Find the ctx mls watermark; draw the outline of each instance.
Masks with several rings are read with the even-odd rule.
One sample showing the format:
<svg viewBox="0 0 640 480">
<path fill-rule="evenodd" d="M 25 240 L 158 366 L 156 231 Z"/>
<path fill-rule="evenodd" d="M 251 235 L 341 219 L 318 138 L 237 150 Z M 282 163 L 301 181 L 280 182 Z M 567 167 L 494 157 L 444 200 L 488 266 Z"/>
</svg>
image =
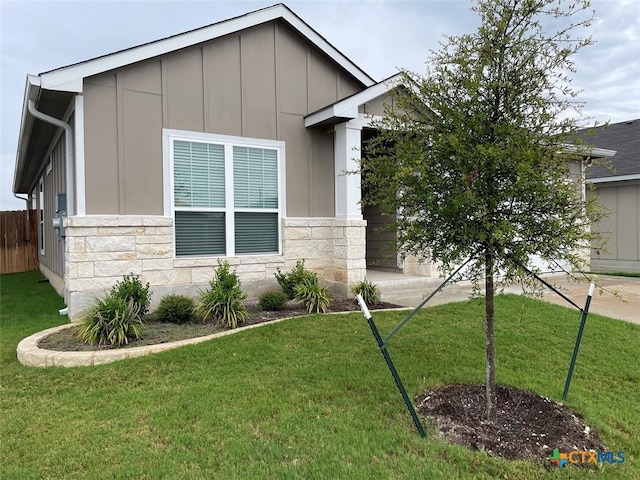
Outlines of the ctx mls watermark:
<svg viewBox="0 0 640 480">
<path fill-rule="evenodd" d="M 547 459 L 552 462 L 551 463 L 563 468 L 567 464 L 587 464 L 591 463 L 595 464 L 602 463 L 611 463 L 613 464 L 625 462 L 624 451 L 612 452 L 614 451 L 589 451 L 573 450 L 567 453 L 563 453 L 557 448 L 553 450 L 553 455 Z"/>
</svg>

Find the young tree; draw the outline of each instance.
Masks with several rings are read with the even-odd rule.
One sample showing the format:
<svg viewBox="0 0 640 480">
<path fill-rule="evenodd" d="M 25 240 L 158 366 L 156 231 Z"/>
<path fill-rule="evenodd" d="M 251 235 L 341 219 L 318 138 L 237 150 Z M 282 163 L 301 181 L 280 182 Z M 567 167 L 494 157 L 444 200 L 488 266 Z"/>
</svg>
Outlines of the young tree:
<svg viewBox="0 0 640 480">
<path fill-rule="evenodd" d="M 593 41 L 576 34 L 594 18 L 587 1 L 577 0 L 565 7 L 557 0 L 480 0 L 473 9 L 481 16 L 481 24 L 476 33 L 448 38 L 439 52 L 432 52 L 424 75 L 401 71 L 402 85 L 392 91 L 393 106 L 378 124 L 379 136 L 370 142 L 361 165 L 364 180 L 363 203 L 379 205 L 383 213 L 398 217 L 394 225 L 399 251 L 440 262 L 446 272 L 472 257 L 465 275 L 473 280 L 477 288 L 484 279 L 486 310 L 485 315 L 487 420 L 494 421 L 496 412 L 494 322 L 494 297 L 498 271 L 503 282 L 521 281 L 531 286 L 531 280 L 522 267 L 533 253 L 550 262 L 565 261 L 578 268 L 584 263 L 581 253 L 591 244 L 590 224 L 601 217 L 601 210 L 590 200 L 583 198 L 581 183 L 569 180 L 569 162 L 582 160 L 567 152 L 566 143 L 579 124 L 566 111 L 578 107 L 568 74 L 573 71 L 572 55 Z"/>
</svg>

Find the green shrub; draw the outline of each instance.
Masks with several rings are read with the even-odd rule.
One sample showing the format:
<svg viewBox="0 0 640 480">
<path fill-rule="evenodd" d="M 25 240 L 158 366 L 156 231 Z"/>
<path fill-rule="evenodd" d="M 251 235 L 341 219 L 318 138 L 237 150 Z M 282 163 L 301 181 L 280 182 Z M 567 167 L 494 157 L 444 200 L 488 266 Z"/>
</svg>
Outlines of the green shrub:
<svg viewBox="0 0 640 480">
<path fill-rule="evenodd" d="M 365 279 L 351 286 L 351 290 L 354 295 L 361 295 L 365 302 L 369 305 L 376 305 L 382 303 L 381 296 L 380 292 L 376 284 L 372 283 L 367 279 Z"/>
<path fill-rule="evenodd" d="M 264 310 L 273 311 L 278 311 L 283 309 L 287 299 L 286 295 L 281 291 L 274 291 L 276 290 L 266 292 L 260 297 L 259 302 L 260 307 Z"/>
<path fill-rule="evenodd" d="M 274 275 L 282 289 L 289 299 L 294 299 L 296 296 L 295 290 L 296 286 L 302 284 L 305 280 L 310 279 L 317 278 L 316 274 L 305 269 L 304 265 L 305 261 L 304 259 L 297 261 L 296 265 L 289 273 L 282 273 L 279 267 Z"/>
<path fill-rule="evenodd" d="M 112 287 L 111 294 L 125 301 L 132 300 L 135 305 L 137 306 L 141 316 L 146 314 L 149 310 L 151 298 L 151 294 L 149 290 L 149 284 L 143 285 L 139 276 L 132 273 L 128 275 L 124 275 L 123 280 L 118 282 Z"/>
<path fill-rule="evenodd" d="M 295 298 L 306 306 L 308 313 L 312 313 L 315 309 L 315 313 L 326 313 L 328 307 L 330 303 L 330 299 L 325 288 L 319 285 L 317 277 L 313 275 L 313 277 L 304 279 L 300 284 L 296 285 L 295 290 Z"/>
<path fill-rule="evenodd" d="M 84 315 L 78 329 L 78 335 L 81 340 L 92 345 L 109 345 L 118 347 L 127 344 L 130 339 L 139 339 L 143 323 L 141 319 L 139 306 L 131 299 L 126 300 L 112 293 L 101 299 L 97 299 L 94 304 Z"/>
<path fill-rule="evenodd" d="M 195 304 L 192 298 L 182 295 L 174 294 L 170 294 L 162 297 L 159 305 L 156 311 L 157 318 L 162 321 L 174 323 L 186 323 L 191 322 L 194 318 L 194 314 Z"/>
<path fill-rule="evenodd" d="M 216 270 L 214 279 L 209 282 L 210 288 L 200 293 L 201 305 L 196 308 L 196 313 L 200 315 L 205 322 L 208 318 L 221 322 L 226 327 L 231 328 L 235 328 L 248 317 L 248 313 L 244 304 L 247 294 L 243 292 L 240 287 L 241 283 L 236 273 L 231 271 L 229 263 L 225 260 L 224 262 L 218 262 L 218 267 Z"/>
</svg>

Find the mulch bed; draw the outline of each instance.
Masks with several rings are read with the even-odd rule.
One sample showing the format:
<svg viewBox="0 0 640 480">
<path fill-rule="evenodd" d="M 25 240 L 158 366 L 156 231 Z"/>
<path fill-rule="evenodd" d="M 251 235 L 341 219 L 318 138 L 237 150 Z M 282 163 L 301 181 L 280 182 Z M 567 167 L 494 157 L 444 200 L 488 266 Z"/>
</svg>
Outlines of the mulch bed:
<svg viewBox="0 0 640 480">
<path fill-rule="evenodd" d="M 157 321 L 151 317 L 147 317 L 142 339 L 133 341 L 120 348 L 130 348 L 148 345 L 165 343 L 210 335 L 227 329 L 218 323 L 202 323 L 176 324 Z M 93 346 L 77 340 L 77 327 L 71 327 L 42 338 L 38 344 L 40 348 L 57 351 L 87 351 L 108 350 L 114 348 L 110 346 Z M 307 315 L 306 309 L 299 304 L 293 301 L 286 304 L 285 309 L 278 311 L 262 311 L 256 302 L 247 302 L 247 306 L 250 316 L 241 326 L 265 323 L 283 318 Z M 328 312 L 340 312 L 359 311 L 360 307 L 353 298 L 338 298 L 331 301 Z M 400 305 L 385 302 L 379 305 L 370 306 L 375 309 L 387 309 L 400 308 Z"/>
<path fill-rule="evenodd" d="M 497 414 L 495 423 L 486 422 L 486 401 L 484 385 L 450 385 L 439 389 L 427 391 L 415 398 L 418 412 L 435 426 L 439 435 L 454 443 L 465 446 L 473 450 L 482 450 L 507 459 L 545 460 L 551 456 L 555 448 L 565 453 L 575 450 L 582 451 L 594 450 L 601 451 L 606 450 L 598 436 L 579 415 L 563 405 L 530 392 L 507 386 L 498 386 L 496 391 L 497 399 Z"/>
</svg>

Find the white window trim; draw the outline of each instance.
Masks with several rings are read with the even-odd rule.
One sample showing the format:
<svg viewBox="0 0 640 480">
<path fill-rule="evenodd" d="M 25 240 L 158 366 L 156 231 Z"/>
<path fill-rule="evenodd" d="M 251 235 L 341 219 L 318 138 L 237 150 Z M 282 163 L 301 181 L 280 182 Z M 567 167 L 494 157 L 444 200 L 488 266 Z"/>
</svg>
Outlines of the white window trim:
<svg viewBox="0 0 640 480">
<path fill-rule="evenodd" d="M 225 153 L 225 208 L 198 208 L 197 211 L 225 211 L 225 227 L 226 253 L 223 257 L 219 255 L 207 256 L 177 256 L 174 248 L 173 259 L 198 258 L 216 258 L 282 255 L 283 238 L 282 231 L 282 221 L 286 215 L 285 174 L 286 154 L 284 141 L 224 135 L 206 133 L 172 129 L 163 129 L 163 179 L 164 201 L 164 215 L 174 219 L 174 245 L 175 247 L 175 216 L 173 142 L 177 140 L 212 143 L 224 145 Z M 233 155 L 232 150 L 234 146 L 247 147 L 268 148 L 275 149 L 277 153 L 278 183 L 278 209 L 261 209 L 241 208 L 235 209 L 234 204 L 233 173 Z M 278 251 L 269 253 L 235 254 L 235 221 L 233 213 L 237 212 L 261 212 L 278 214 Z"/>
<path fill-rule="evenodd" d="M 40 241 L 39 250 L 41 255 L 45 255 L 45 223 L 44 194 L 44 176 L 39 179 L 38 186 L 38 216 L 40 236 L 39 241 Z"/>
</svg>

